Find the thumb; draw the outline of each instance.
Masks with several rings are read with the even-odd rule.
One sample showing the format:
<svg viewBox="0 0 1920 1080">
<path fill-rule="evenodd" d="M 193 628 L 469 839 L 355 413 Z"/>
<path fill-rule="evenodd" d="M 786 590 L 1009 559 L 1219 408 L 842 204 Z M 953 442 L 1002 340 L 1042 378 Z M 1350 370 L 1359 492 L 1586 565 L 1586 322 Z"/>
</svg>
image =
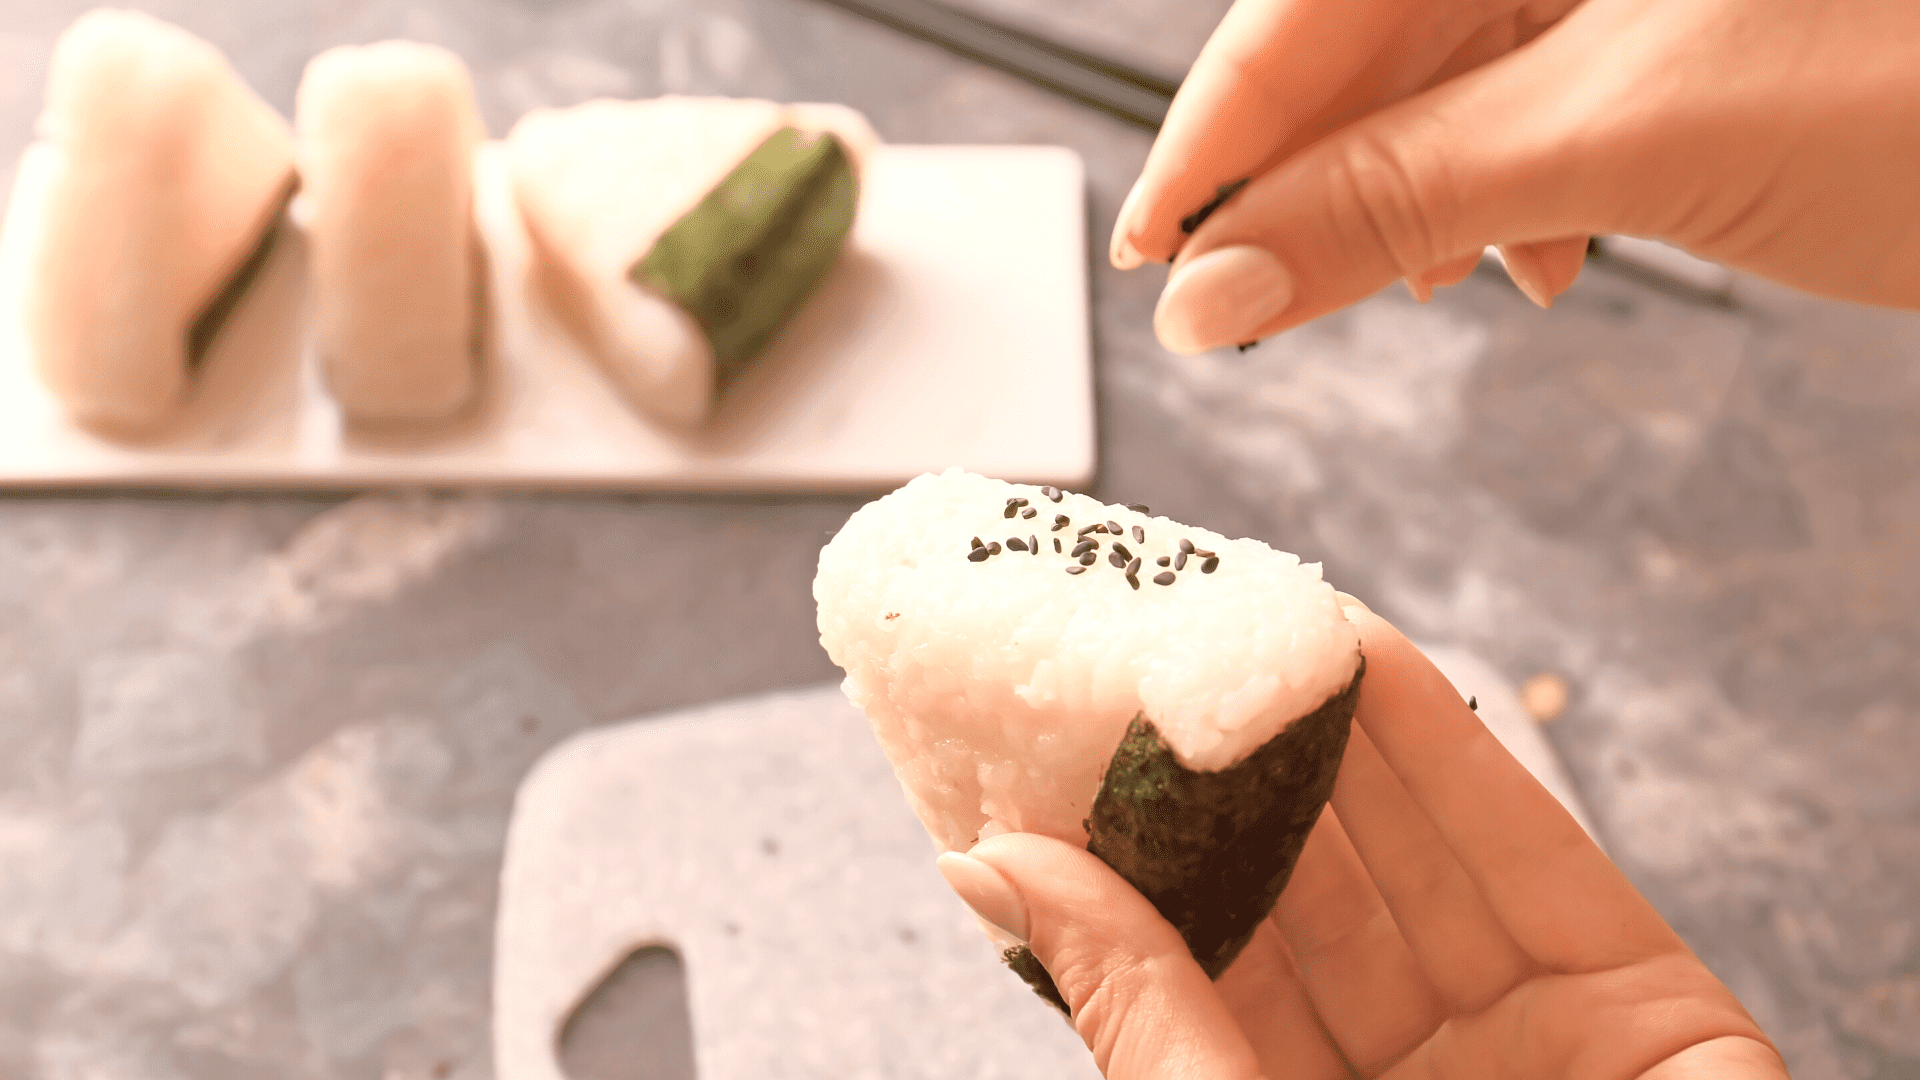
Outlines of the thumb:
<svg viewBox="0 0 1920 1080">
<path fill-rule="evenodd" d="M 966 854 L 950 852 L 939 857 L 939 868 L 955 891 L 981 918 L 1026 943 L 1051 977 L 1106 1080 L 1139 1080 L 1186 1075 L 1204 1080 L 1251 1080 L 1260 1074 L 1255 1054 L 1211 982 L 1192 957 L 1179 934 L 1148 901 L 1105 864 L 1085 850 L 1048 837 L 1030 834 L 1002 834 L 983 841 Z"/>
<path fill-rule="evenodd" d="M 1188 354 L 1265 337 L 1353 303 L 1404 277 L 1421 295 L 1423 282 L 1462 277 L 1488 245 L 1500 245 L 1521 288 L 1541 304 L 1571 284 L 1581 265 L 1586 236 L 1638 216 L 1632 206 L 1649 184 L 1621 160 L 1620 127 L 1592 126 L 1586 117 L 1604 95 L 1585 91 L 1579 81 L 1593 76 L 1541 49 L 1547 38 L 1354 122 L 1258 176 L 1200 226 L 1176 258 L 1154 320 L 1163 345 Z"/>
</svg>

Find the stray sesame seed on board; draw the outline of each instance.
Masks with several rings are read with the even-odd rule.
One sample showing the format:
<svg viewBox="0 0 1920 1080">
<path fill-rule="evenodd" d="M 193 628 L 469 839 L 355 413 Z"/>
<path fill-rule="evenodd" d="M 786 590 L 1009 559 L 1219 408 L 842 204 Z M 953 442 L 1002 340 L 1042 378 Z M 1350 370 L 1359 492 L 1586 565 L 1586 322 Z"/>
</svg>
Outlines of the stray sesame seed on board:
<svg viewBox="0 0 1920 1080">
<path fill-rule="evenodd" d="M 1176 575 L 1169 571 L 1164 571 L 1154 576 L 1152 580 L 1159 585 L 1165 586 L 1173 584 L 1176 579 Z"/>
<path fill-rule="evenodd" d="M 1077 565 L 1071 565 L 1065 568 L 1067 573 L 1071 575 L 1077 575 L 1085 572 L 1087 566 L 1075 564 Z"/>
</svg>

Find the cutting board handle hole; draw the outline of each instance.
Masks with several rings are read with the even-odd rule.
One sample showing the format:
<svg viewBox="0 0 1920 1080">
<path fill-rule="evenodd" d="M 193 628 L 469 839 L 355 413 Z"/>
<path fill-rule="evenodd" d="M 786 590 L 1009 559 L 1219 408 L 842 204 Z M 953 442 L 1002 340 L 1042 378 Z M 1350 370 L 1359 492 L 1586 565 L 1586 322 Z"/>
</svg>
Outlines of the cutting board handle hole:
<svg viewBox="0 0 1920 1080">
<path fill-rule="evenodd" d="M 670 946 L 648 945 L 631 951 L 580 1001 L 561 1027 L 556 1042 L 561 1069 L 570 1080 L 695 1080 L 693 1044 L 684 970 L 680 956 Z"/>
</svg>

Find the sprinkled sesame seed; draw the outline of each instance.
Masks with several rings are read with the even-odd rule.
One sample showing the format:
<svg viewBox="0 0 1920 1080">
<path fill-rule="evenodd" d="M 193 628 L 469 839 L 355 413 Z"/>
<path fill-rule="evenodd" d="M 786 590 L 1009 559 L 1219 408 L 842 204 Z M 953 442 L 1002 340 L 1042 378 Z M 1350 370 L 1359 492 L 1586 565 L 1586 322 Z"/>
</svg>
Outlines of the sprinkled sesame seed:
<svg viewBox="0 0 1920 1080">
<path fill-rule="evenodd" d="M 1144 544 L 1145 540 L 1145 532 L 1142 526 L 1136 525 L 1131 528 L 1131 534 L 1136 542 Z"/>
<path fill-rule="evenodd" d="M 1127 509 L 1142 514 L 1150 514 L 1149 507 L 1144 504 L 1125 504 Z"/>
<path fill-rule="evenodd" d="M 1070 524 L 1070 518 L 1066 515 L 1060 514 L 1055 517 L 1052 529 L 1056 531 Z"/>
<path fill-rule="evenodd" d="M 1168 556 L 1161 556 L 1156 559 L 1156 565 L 1163 567 L 1165 567 L 1169 565 L 1171 561 Z"/>
<path fill-rule="evenodd" d="M 1475 696 L 1470 696 L 1468 703 L 1469 709 L 1477 712 L 1477 695 Z"/>
<path fill-rule="evenodd" d="M 1112 545 L 1112 551 L 1124 560 L 1133 558 L 1131 551 L 1122 543 L 1117 542 Z"/>
<path fill-rule="evenodd" d="M 1157 584 L 1162 586 L 1171 585 L 1176 579 L 1176 575 L 1170 571 L 1164 571 L 1154 576 L 1152 580 Z"/>
<path fill-rule="evenodd" d="M 1007 500 L 1008 504 L 1013 506 L 1020 507 L 1028 505 L 1029 500 L 1023 497 L 1012 497 Z"/>
<path fill-rule="evenodd" d="M 1053 502 L 1057 503 L 1062 500 L 1062 494 L 1059 489 L 1051 486 L 1044 486 L 1040 489 L 1042 494 Z"/>
<path fill-rule="evenodd" d="M 1195 556 L 1204 559 L 1212 558 L 1216 557 L 1215 553 L 1211 551 L 1196 548 L 1194 552 Z"/>
<path fill-rule="evenodd" d="M 1027 507 L 1020 512 L 1023 519 L 1031 519 L 1035 517 L 1038 512 L 1035 508 Z"/>
<path fill-rule="evenodd" d="M 1178 548 L 1181 553 L 1190 554 L 1194 552 L 1195 548 L 1192 542 L 1186 538 L 1181 538 L 1178 542 Z"/>
<path fill-rule="evenodd" d="M 1129 561 L 1126 567 L 1126 571 L 1129 577 L 1132 577 L 1138 573 L 1142 565 L 1142 561 L 1138 556 Z"/>
<path fill-rule="evenodd" d="M 1173 565 L 1176 570 L 1184 569 L 1188 557 L 1188 553 L 1184 551 L 1180 551 L 1174 556 Z"/>
<path fill-rule="evenodd" d="M 1076 557 L 1098 549 L 1098 542 L 1090 539 L 1085 539 L 1076 544 L 1071 553 L 1071 554 Z"/>
<path fill-rule="evenodd" d="M 998 555 L 1001 551 L 1001 545 L 997 542 L 989 543 L 987 550 L 990 555 Z"/>
<path fill-rule="evenodd" d="M 1093 564 L 1097 557 L 1097 553 L 1089 551 L 1080 555 L 1080 564 L 1084 566 L 1089 566 Z"/>
<path fill-rule="evenodd" d="M 1098 532 L 1104 532 L 1104 528 L 1097 524 L 1083 527 L 1076 532 L 1076 535 L 1083 538 L 1091 533 Z"/>
<path fill-rule="evenodd" d="M 1040 550 L 1036 536 L 1030 535 L 1027 539 L 1028 549 L 1031 553 L 1038 554 Z"/>
<path fill-rule="evenodd" d="M 1203 574 L 1211 574 L 1218 567 L 1219 563 L 1218 557 L 1211 556 L 1206 559 L 1201 568 Z"/>
<path fill-rule="evenodd" d="M 1127 564 L 1127 559 L 1117 550 L 1110 553 L 1108 559 L 1109 563 L 1117 568 L 1124 568 Z"/>
<path fill-rule="evenodd" d="M 1003 517 L 1009 519 L 1014 518 L 1019 511 L 1018 507 L 1010 503 L 1004 509 Z"/>
<path fill-rule="evenodd" d="M 1007 549 L 1014 551 L 1027 551 L 1027 546 L 1025 541 L 1017 537 L 1010 537 L 1006 542 Z"/>
<path fill-rule="evenodd" d="M 1053 543 L 1054 551 L 1058 553 L 1062 552 L 1062 544 L 1060 538 L 1054 538 Z"/>
<path fill-rule="evenodd" d="M 983 547 L 971 549 L 967 557 L 970 562 L 980 562 L 989 557 L 990 553 L 989 549 Z"/>
<path fill-rule="evenodd" d="M 1065 568 L 1067 573 L 1071 575 L 1077 575 L 1085 572 L 1086 567 L 1082 565 L 1072 565 Z"/>
<path fill-rule="evenodd" d="M 1138 578 L 1133 573 L 1128 573 L 1125 578 L 1129 584 L 1134 590 L 1138 590 L 1140 586 Z"/>
<path fill-rule="evenodd" d="M 1115 535 L 1120 535 L 1123 531 L 1120 525 L 1113 521 L 1109 521 L 1104 524 L 1108 532 Z"/>
<path fill-rule="evenodd" d="M 1246 341 L 1248 342 L 1239 343 L 1236 347 L 1238 351 L 1243 354 L 1259 344 L 1259 340 Z"/>
<path fill-rule="evenodd" d="M 985 547 L 984 543 L 977 535 L 971 538 L 971 547 L 976 549 Z"/>
</svg>

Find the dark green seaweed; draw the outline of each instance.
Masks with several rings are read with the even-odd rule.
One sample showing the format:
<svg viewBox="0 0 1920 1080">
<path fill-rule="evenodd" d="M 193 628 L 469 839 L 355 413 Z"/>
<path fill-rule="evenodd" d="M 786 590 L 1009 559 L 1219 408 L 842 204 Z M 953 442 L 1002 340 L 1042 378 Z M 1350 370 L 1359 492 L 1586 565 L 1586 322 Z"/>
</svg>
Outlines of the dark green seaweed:
<svg viewBox="0 0 1920 1080">
<path fill-rule="evenodd" d="M 810 135 L 788 126 L 770 136 L 693 209 L 668 229 L 630 270 L 631 280 L 654 289 L 689 313 L 702 329 L 715 354 L 715 393 L 721 392 L 774 335 L 830 270 L 854 221 L 858 186 L 850 160 L 838 139 L 829 133 Z"/>
<path fill-rule="evenodd" d="M 204 362 L 209 349 L 261 272 L 277 243 L 282 222 L 282 214 L 298 188 L 298 179 L 296 175 L 290 179 L 274 203 L 270 205 L 269 212 L 256 244 L 215 296 L 195 318 L 188 331 L 187 358 L 190 370 L 197 370 Z"/>
<path fill-rule="evenodd" d="M 1328 799 L 1346 745 L 1365 661 L 1347 687 L 1310 714 L 1297 720 L 1241 762 L 1219 772 L 1199 772 L 1180 765 L 1147 718 L 1137 715 L 1109 763 L 1088 821 L 1089 849 L 1144 895 L 1180 933 L 1203 970 L 1215 979 L 1230 966 L 1284 890 L 1308 835 Z M 1003 959 L 1042 997 L 1064 1008 L 1058 989 L 1030 951 L 1010 950 Z"/>
</svg>

